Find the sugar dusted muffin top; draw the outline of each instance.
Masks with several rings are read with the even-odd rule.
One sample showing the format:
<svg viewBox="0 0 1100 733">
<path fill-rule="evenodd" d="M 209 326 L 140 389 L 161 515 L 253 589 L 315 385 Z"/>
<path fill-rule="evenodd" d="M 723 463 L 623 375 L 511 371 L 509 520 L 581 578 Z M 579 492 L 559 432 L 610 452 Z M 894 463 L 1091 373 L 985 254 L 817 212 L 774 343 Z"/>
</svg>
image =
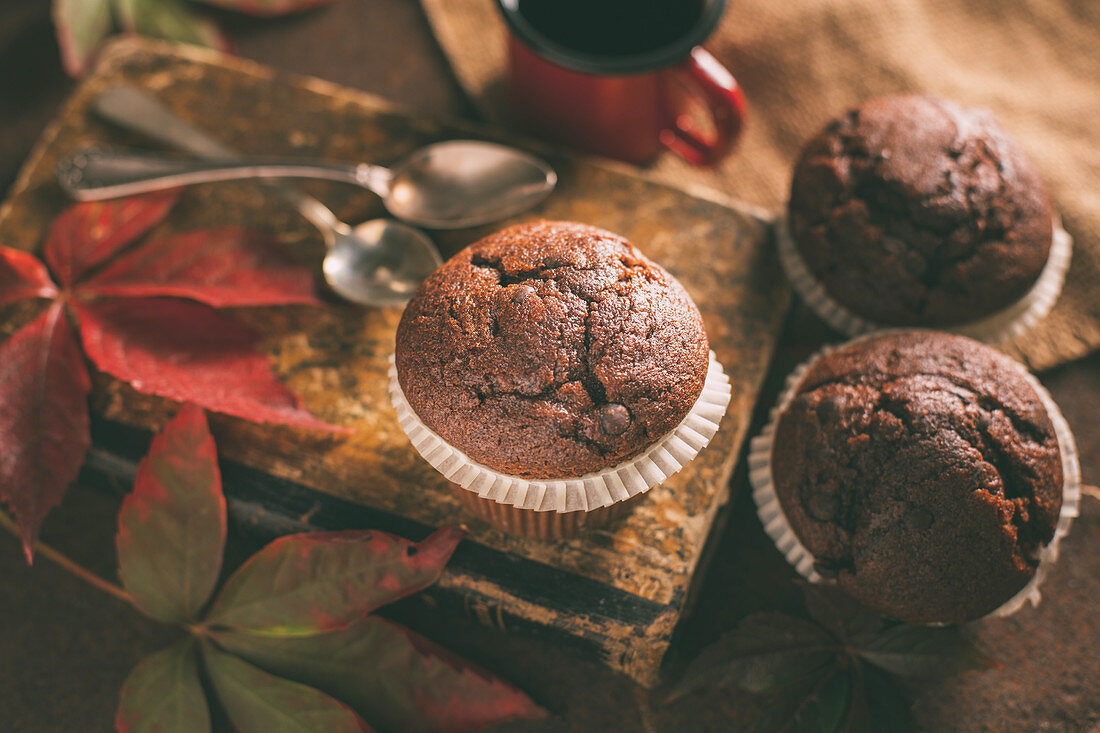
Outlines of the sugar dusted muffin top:
<svg viewBox="0 0 1100 733">
<path fill-rule="evenodd" d="M 778 419 L 772 455 L 772 471 L 777 495 L 791 528 L 817 561 L 818 573 L 835 580 L 862 603 L 890 617 L 914 623 L 970 621 L 994 610 L 1016 594 L 1035 574 L 1040 547 L 1052 539 L 1061 505 L 1063 479 L 1058 441 L 1042 401 L 1011 360 L 991 348 L 962 337 L 923 330 L 884 334 L 838 350 L 815 362 Z"/>
<path fill-rule="evenodd" d="M 396 361 L 399 382 L 411 407 L 423 423 L 474 460 L 504 473 L 530 478 L 569 478 L 610 467 L 638 454 L 678 425 L 700 395 L 708 368 L 708 342 L 697 307 L 676 280 L 621 237 L 594 227 L 568 222 L 541 222 L 513 227 L 484 238 L 455 255 L 422 284 L 404 312 L 397 332 Z"/>
<path fill-rule="evenodd" d="M 864 318 L 889 325 L 948 325 L 972 321 L 1000 310 L 1023 297 L 1038 278 L 1048 257 L 1052 239 L 1052 211 L 1045 188 L 1029 159 L 986 110 L 965 108 L 927 95 L 877 98 L 833 121 L 806 145 L 794 171 L 788 215 L 790 234 L 809 269 L 833 299 Z"/>
</svg>

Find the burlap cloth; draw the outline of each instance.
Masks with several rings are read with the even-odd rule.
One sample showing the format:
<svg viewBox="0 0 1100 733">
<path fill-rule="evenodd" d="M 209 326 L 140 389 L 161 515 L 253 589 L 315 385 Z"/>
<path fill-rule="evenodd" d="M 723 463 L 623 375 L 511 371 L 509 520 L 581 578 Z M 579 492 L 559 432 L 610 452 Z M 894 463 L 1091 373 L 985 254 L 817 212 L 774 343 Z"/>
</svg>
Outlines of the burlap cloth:
<svg viewBox="0 0 1100 733">
<path fill-rule="evenodd" d="M 929 91 L 968 105 L 988 106 L 1038 163 L 1066 228 L 1077 241 L 1063 294 L 1051 314 L 1033 330 L 1003 347 L 1038 371 L 1078 357 L 1100 346 L 1100 0 L 732 0 L 720 27 L 706 46 L 735 73 L 750 102 L 750 119 L 739 149 L 716 170 L 695 169 L 669 154 L 647 170 L 658 179 L 685 186 L 703 185 L 778 213 L 785 198 L 791 167 L 802 143 L 829 118 L 870 96 L 907 91 Z M 505 67 L 504 27 L 493 0 L 422 0 L 428 19 L 459 80 L 486 120 L 507 122 L 501 84 Z"/>
</svg>

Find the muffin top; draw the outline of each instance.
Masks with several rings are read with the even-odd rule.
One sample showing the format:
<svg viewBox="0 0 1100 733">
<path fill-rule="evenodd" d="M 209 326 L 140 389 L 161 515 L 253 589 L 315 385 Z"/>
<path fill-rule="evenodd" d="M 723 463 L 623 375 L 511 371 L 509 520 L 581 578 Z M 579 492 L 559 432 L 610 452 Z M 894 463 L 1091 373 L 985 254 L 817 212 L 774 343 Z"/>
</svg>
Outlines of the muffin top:
<svg viewBox="0 0 1100 733">
<path fill-rule="evenodd" d="M 1050 418 L 1036 393 L 1011 359 L 971 339 L 936 332 L 910 331 L 885 334 L 849 345 L 818 360 L 807 373 L 778 420 L 772 458 L 773 478 L 780 503 L 794 532 L 817 561 L 815 567 L 823 577 L 833 578 L 858 600 L 886 616 L 913 623 L 957 623 L 981 617 L 1008 601 L 1035 574 L 1040 547 L 1052 539 L 1060 509 L 1063 480 L 1059 447 Z"/>
<path fill-rule="evenodd" d="M 395 339 L 398 380 L 412 408 L 423 423 L 474 460 L 506 474 L 539 479 L 575 477 L 615 465 L 641 452 L 680 423 L 701 393 L 708 366 L 708 343 L 698 310 L 678 281 L 621 237 L 593 227 L 567 222 L 541 222 L 512 227 L 480 240 L 456 254 L 422 284 L 403 313 Z"/>
<path fill-rule="evenodd" d="M 896 325 L 945 325 L 971 321 L 998 311 L 1023 297 L 1037 279 L 1047 259 L 1052 239 L 1052 211 L 1045 188 L 1031 163 L 986 110 L 965 108 L 927 95 L 877 98 L 831 122 L 804 150 L 793 174 L 788 218 L 791 235 L 806 264 L 831 297 L 855 313 L 880 323 Z"/>
</svg>

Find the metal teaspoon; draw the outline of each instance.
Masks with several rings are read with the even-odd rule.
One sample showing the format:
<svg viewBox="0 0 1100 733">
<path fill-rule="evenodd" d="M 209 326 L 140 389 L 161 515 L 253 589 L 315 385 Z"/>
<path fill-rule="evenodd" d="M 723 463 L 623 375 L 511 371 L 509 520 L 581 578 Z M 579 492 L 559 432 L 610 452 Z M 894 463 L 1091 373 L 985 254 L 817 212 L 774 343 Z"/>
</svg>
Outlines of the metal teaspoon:
<svg viewBox="0 0 1100 733">
<path fill-rule="evenodd" d="M 453 140 L 428 145 L 411 154 L 392 169 L 370 164 L 339 164 L 316 160 L 233 157 L 225 160 L 182 160 L 132 152 L 86 149 L 59 163 L 58 178 L 63 187 L 77 200 L 97 200 L 137 194 L 153 190 L 217 181 L 257 178 L 308 178 L 332 180 L 358 185 L 379 194 L 391 215 L 417 225 L 438 229 L 471 227 L 503 219 L 534 206 L 548 195 L 556 184 L 556 174 L 545 162 L 507 146 L 472 140 Z"/>
</svg>

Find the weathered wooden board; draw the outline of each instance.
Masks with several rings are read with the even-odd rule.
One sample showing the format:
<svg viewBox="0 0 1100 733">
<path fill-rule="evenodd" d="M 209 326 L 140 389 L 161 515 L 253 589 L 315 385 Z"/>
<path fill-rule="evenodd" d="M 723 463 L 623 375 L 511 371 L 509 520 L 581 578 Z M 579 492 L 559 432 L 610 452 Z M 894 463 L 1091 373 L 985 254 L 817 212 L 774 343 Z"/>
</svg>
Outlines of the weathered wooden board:
<svg viewBox="0 0 1100 733">
<path fill-rule="evenodd" d="M 511 538 L 465 515 L 442 479 L 414 452 L 397 424 L 386 395 L 386 369 L 400 310 L 365 309 L 333 301 L 323 308 L 238 309 L 234 314 L 264 334 L 263 346 L 286 381 L 319 417 L 354 429 L 352 436 L 336 436 L 215 417 L 213 422 L 233 504 L 245 519 L 287 517 L 284 527 L 373 525 L 415 536 L 441 524 L 466 523 L 471 533 L 435 593 L 495 624 L 554 633 L 642 681 L 653 682 L 720 509 L 728 497 L 728 483 L 761 379 L 770 359 L 787 297 L 772 254 L 767 224 L 745 211 L 634 176 L 625 169 L 541 150 L 559 171 L 560 189 L 538 210 L 515 220 L 558 217 L 598 225 L 623 234 L 678 277 L 699 304 L 714 350 L 734 381 L 731 409 L 712 445 L 684 471 L 651 493 L 629 517 L 573 541 L 546 543 Z M 313 79 L 283 77 L 261 66 L 195 49 L 126 39 L 112 46 L 42 138 L 0 213 L 0 243 L 29 250 L 37 249 L 49 222 L 67 203 L 51 174 L 58 159 L 87 144 L 143 145 L 88 115 L 90 100 L 107 87 L 124 82 L 150 89 L 166 104 L 246 153 L 390 162 L 428 142 L 459 136 L 516 140 L 473 127 L 416 118 L 376 98 Z M 191 188 L 163 229 L 175 231 L 233 223 L 272 232 L 305 262 L 319 264 L 324 245 L 311 227 L 253 183 L 233 183 Z M 109 456 L 138 457 L 150 430 L 159 427 L 176 407 L 98 374 L 93 398 L 97 467 L 118 473 L 127 467 Z M 347 186 L 313 184 L 305 186 L 351 223 L 384 214 L 378 199 Z M 432 234 L 445 255 L 498 227 Z M 2 310 L 2 331 L 8 332 L 30 315 L 26 308 Z"/>
</svg>

